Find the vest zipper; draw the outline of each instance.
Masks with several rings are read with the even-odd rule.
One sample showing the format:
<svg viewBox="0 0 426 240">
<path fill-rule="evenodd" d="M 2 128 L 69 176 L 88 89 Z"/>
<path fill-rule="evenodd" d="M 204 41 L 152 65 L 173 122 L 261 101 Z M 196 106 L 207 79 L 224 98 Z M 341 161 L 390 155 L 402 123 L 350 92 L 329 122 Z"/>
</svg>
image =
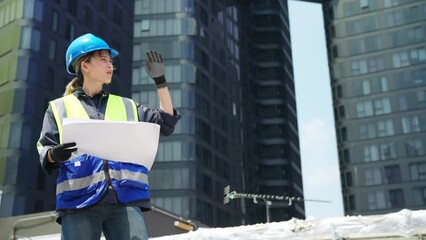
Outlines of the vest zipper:
<svg viewBox="0 0 426 240">
<path fill-rule="evenodd" d="M 107 185 L 108 188 L 112 188 L 111 189 L 114 195 L 115 199 L 117 203 L 119 202 L 118 199 L 117 194 L 113 186 L 112 185 L 111 177 L 109 173 L 109 167 L 107 161 L 108 160 L 103 159 L 102 162 L 103 160 L 104 170 L 103 168 L 105 176 L 106 177 Z"/>
</svg>

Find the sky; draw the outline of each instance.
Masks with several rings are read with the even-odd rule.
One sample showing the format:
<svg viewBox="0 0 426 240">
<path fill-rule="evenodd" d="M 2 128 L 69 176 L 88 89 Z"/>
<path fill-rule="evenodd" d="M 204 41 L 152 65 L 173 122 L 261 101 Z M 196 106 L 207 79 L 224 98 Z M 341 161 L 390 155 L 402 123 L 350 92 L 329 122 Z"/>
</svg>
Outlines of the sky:
<svg viewBox="0 0 426 240">
<path fill-rule="evenodd" d="M 337 148 L 333 113 L 330 81 L 326 48 L 322 8 L 320 4 L 310 3 L 294 0 L 289 0 L 288 6 L 289 10 L 291 40 L 296 97 L 299 135 L 303 180 L 304 199 L 332 201 L 329 203 L 325 203 L 310 201 L 305 201 L 305 212 L 307 218 L 311 217 L 317 219 L 344 216 L 337 152 Z"/>
</svg>

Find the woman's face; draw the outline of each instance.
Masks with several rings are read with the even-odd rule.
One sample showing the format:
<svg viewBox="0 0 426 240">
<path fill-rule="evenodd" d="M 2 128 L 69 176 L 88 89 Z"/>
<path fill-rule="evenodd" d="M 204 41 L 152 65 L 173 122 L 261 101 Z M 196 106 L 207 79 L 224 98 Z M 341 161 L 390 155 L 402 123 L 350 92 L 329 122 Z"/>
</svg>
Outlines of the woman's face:
<svg viewBox="0 0 426 240">
<path fill-rule="evenodd" d="M 111 82 L 113 73 L 113 63 L 109 53 L 107 50 L 102 50 L 95 52 L 93 55 L 86 63 L 85 80 L 88 79 L 92 79 L 90 80 L 96 81 L 103 84 L 107 84 Z"/>
</svg>

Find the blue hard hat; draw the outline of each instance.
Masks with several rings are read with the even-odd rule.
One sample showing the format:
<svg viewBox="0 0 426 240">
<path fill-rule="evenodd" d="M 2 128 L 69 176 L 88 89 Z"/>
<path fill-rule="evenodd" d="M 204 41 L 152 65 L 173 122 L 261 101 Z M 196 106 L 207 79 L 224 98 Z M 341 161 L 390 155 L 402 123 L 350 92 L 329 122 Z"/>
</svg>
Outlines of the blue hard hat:
<svg viewBox="0 0 426 240">
<path fill-rule="evenodd" d="M 81 56 L 85 54 L 93 51 L 102 50 L 109 50 L 111 58 L 117 57 L 119 53 L 114 49 L 110 48 L 108 44 L 102 39 L 90 33 L 88 33 L 79 37 L 72 41 L 68 48 L 66 52 L 66 64 L 67 72 L 71 74 L 76 74 L 75 70 L 73 66 L 73 62 Z"/>
</svg>

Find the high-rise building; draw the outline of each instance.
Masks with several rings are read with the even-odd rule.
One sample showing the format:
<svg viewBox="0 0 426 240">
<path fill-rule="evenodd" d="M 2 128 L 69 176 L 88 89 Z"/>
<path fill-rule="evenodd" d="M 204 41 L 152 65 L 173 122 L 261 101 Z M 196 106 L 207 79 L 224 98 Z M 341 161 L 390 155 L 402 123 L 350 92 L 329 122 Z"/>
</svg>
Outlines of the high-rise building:
<svg viewBox="0 0 426 240">
<path fill-rule="evenodd" d="M 0 34 L 1 38 L 0 51 L 0 217 L 51 210 L 55 208 L 55 194 L 56 176 L 48 177 L 40 167 L 39 158 L 35 145 L 39 137 L 43 117 L 49 101 L 61 96 L 64 91 L 66 84 L 73 78 L 65 71 L 65 52 L 71 40 L 87 32 L 91 32 L 103 38 L 121 53 L 115 64 L 118 69 L 110 87 L 111 91 L 124 96 L 130 96 L 131 90 L 131 72 L 133 9 L 134 1 L 110 1 L 98 0 L 94 1 L 68 0 L 43 1 L 39 0 L 5 0 L 0 2 Z"/>
<path fill-rule="evenodd" d="M 381 1 L 371 0 L 330 0 L 323 3 L 331 75 L 331 79 L 343 194 L 345 214 L 379 214 L 396 211 L 404 208 L 413 209 L 423 209 L 426 205 L 426 91 L 426 0 L 385 0 Z"/>
<path fill-rule="evenodd" d="M 266 221 L 265 203 L 259 198 L 256 205 L 252 199 L 231 201 L 229 205 L 223 205 L 223 188 L 228 185 L 237 192 L 302 197 L 303 192 L 295 98 L 287 0 L 248 0 L 242 1 L 220 0 L 135 0 L 132 90 L 132 98 L 148 107 L 159 106 L 155 87 L 146 74 L 143 65 L 146 51 L 152 49 L 161 52 L 166 64 L 166 75 L 174 104 L 183 116 L 172 136 L 161 139 L 156 161 L 150 174 L 150 185 L 152 189 L 152 202 L 185 218 L 196 219 L 210 226 L 227 226 L 262 222 Z M 273 201 L 271 208 L 271 221 L 287 220 L 293 217 L 304 218 L 304 202 Z"/>
</svg>

